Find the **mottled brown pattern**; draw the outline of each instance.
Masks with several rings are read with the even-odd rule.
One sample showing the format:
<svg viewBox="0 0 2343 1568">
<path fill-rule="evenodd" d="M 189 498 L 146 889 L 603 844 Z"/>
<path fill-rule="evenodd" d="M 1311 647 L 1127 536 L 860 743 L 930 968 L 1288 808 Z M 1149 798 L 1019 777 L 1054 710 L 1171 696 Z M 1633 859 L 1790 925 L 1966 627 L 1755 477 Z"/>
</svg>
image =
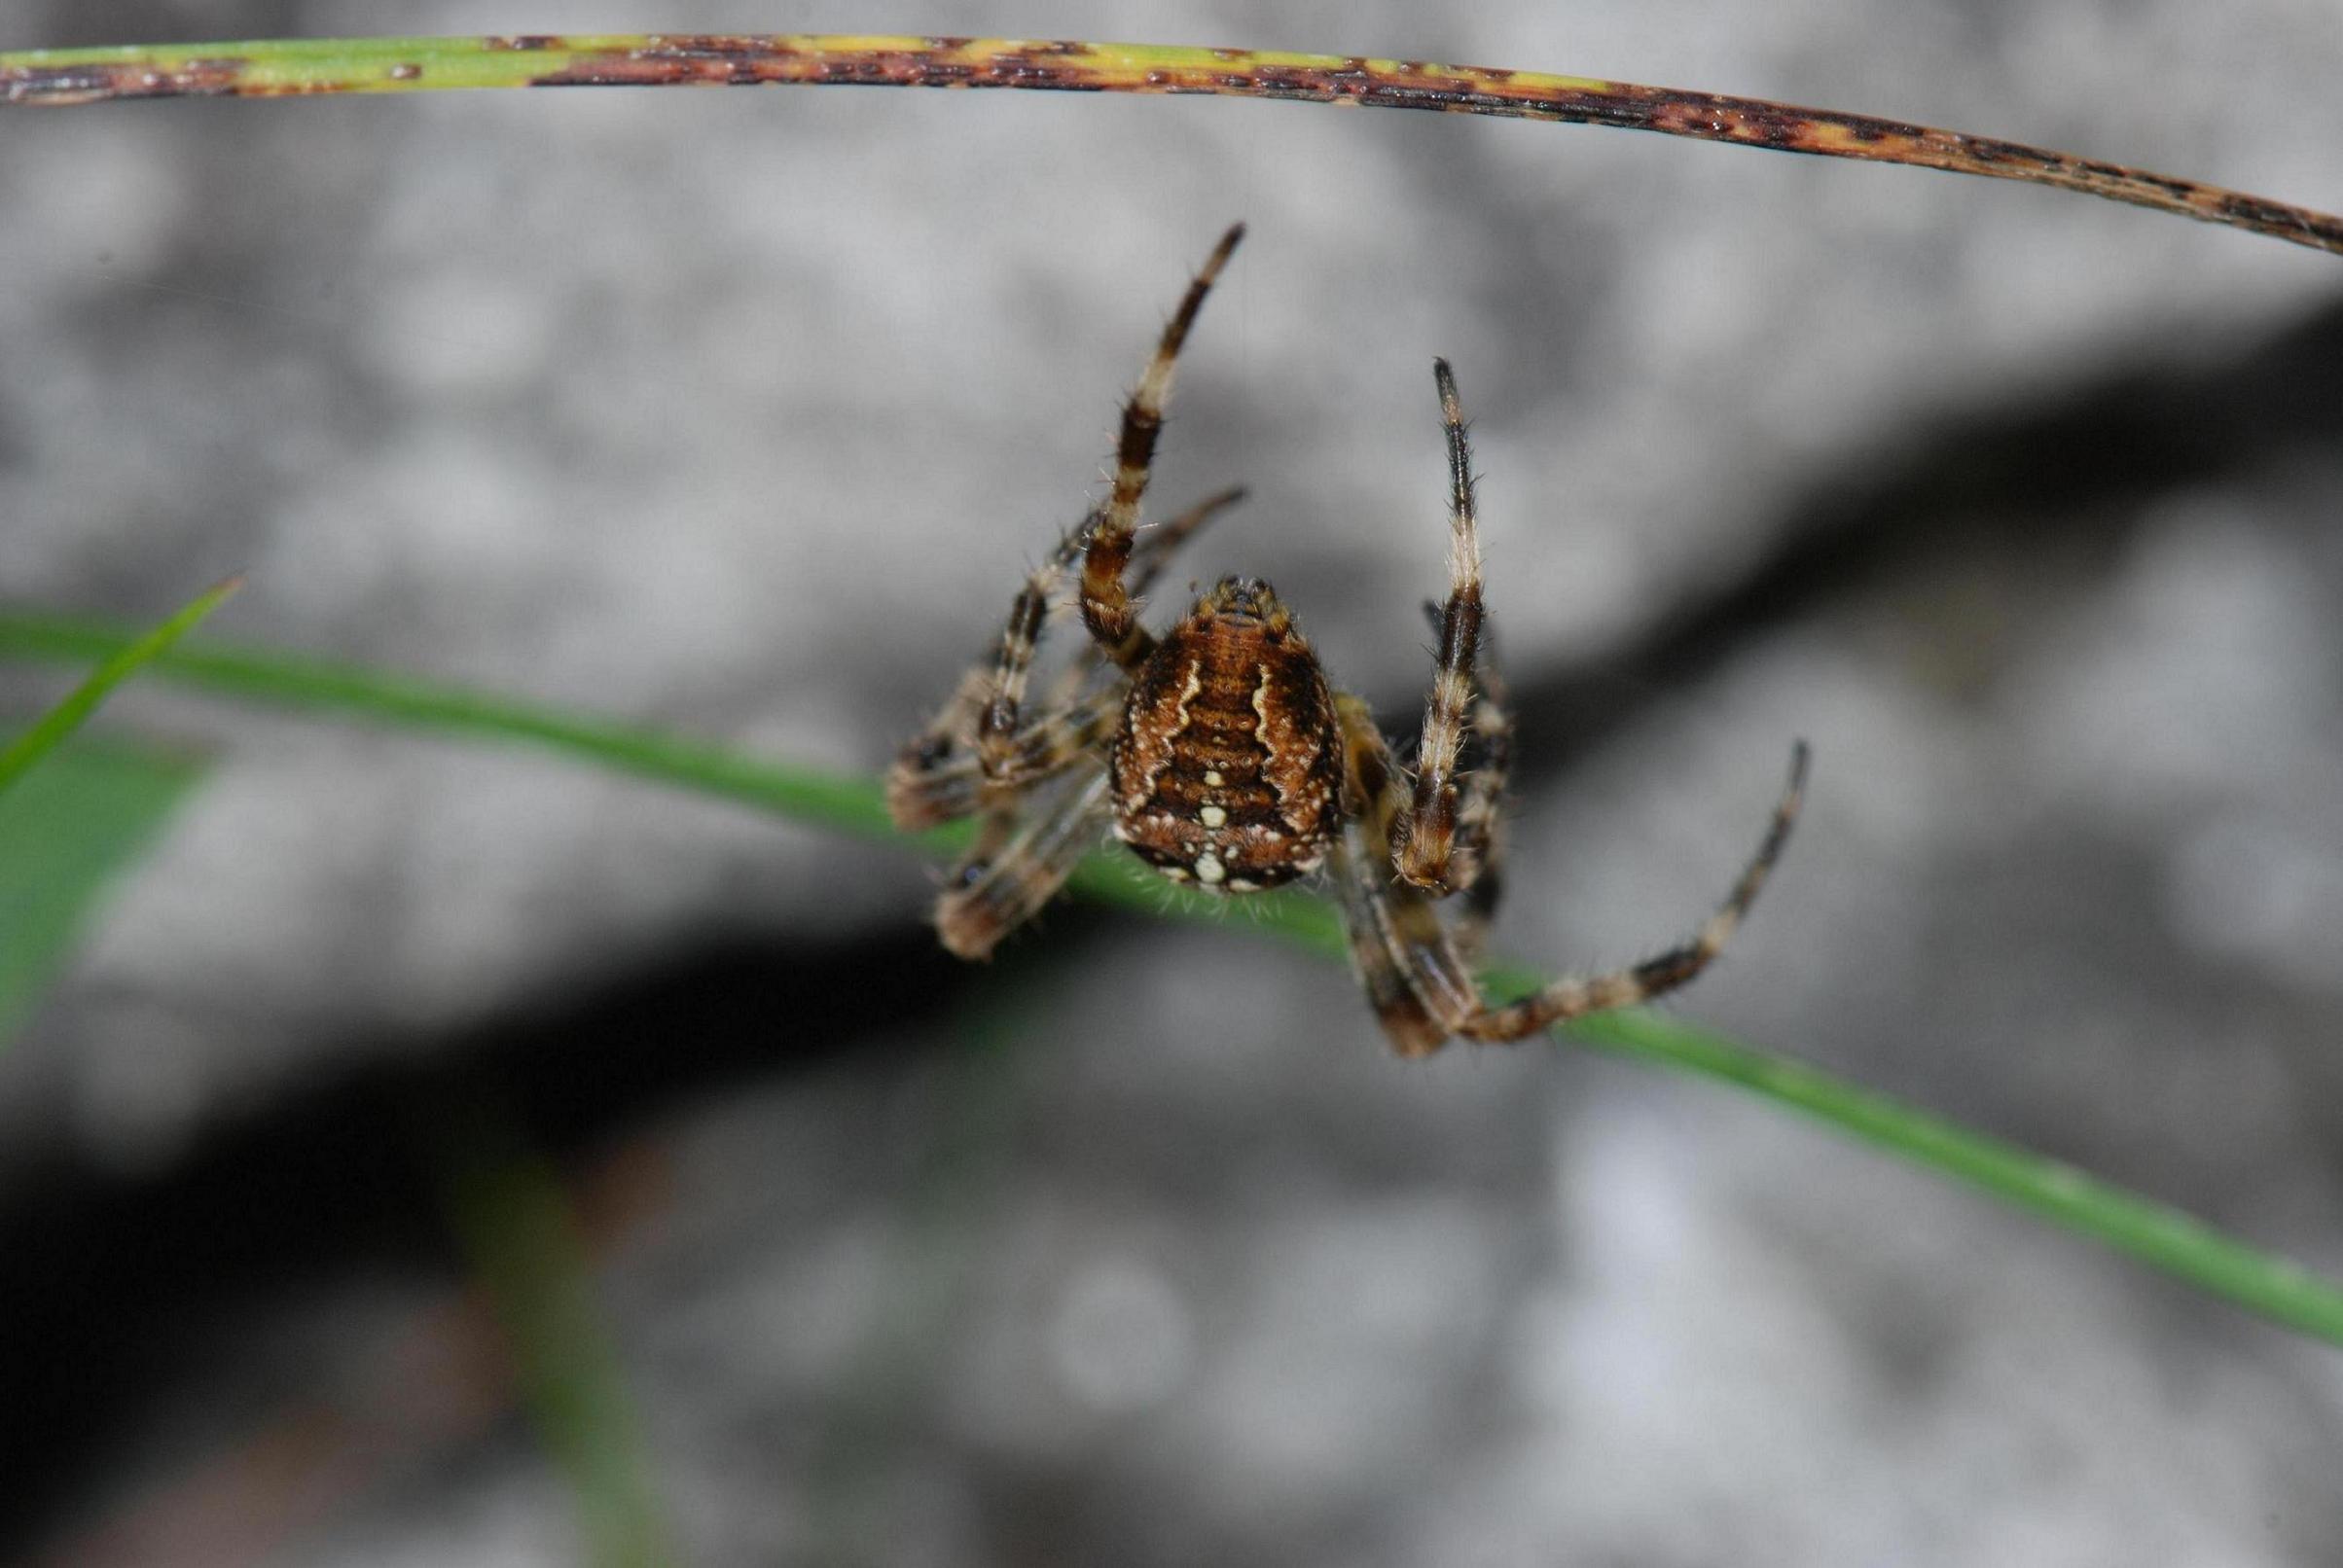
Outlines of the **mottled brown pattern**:
<svg viewBox="0 0 2343 1568">
<path fill-rule="evenodd" d="M 1109 765 L 1117 835 L 1149 864 L 1211 890 L 1242 892 L 1283 884 L 1319 868 L 1336 828 L 1340 753 L 1329 689 L 1315 655 L 1266 584 L 1229 578 L 1204 597 L 1136 673 Z"/>
<path fill-rule="evenodd" d="M 547 55 L 552 63 L 527 79 L 537 86 L 634 86 L 808 84 L 1238 95 L 1591 124 L 1816 155 L 1894 162 L 2048 185 L 2245 230 L 2343 255 L 2343 218 L 2225 189 L 2058 152 L 1878 117 L 1705 92 L 1497 69 L 1328 55 L 1270 56 L 1236 49 L 1159 49 L 1078 42 L 933 37 L 883 40 L 804 35 L 654 34 L 620 40 L 533 35 L 440 46 Z M 378 90 L 419 74 L 422 66 L 353 68 L 344 78 L 295 83 L 244 57 L 186 59 L 181 49 L 31 52 L 0 59 L 0 102 L 73 104 L 122 98 Z"/>
</svg>

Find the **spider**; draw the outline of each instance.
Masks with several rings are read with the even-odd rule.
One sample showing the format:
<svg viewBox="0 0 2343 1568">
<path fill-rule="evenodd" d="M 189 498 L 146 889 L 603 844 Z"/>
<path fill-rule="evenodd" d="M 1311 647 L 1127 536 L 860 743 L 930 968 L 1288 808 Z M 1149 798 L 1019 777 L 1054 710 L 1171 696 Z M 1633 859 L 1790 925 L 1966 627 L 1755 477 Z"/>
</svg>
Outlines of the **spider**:
<svg viewBox="0 0 2343 1568">
<path fill-rule="evenodd" d="M 1382 1028 L 1400 1054 L 1426 1055 L 1452 1038 L 1511 1043 L 1586 1013 L 1639 1003 L 1687 983 L 1715 957 L 1747 912 L 1787 838 L 1802 799 L 1808 749 L 1794 743 L 1789 777 L 1761 843 L 1728 895 L 1691 940 L 1620 971 L 1560 982 L 1501 1006 L 1484 1000 L 1471 972 L 1499 895 L 1500 814 L 1513 728 L 1485 625 L 1467 433 L 1450 366 L 1434 361 L 1450 473 L 1450 590 L 1444 607 L 1429 606 L 1439 640 L 1413 781 L 1396 763 L 1364 700 L 1333 688 L 1283 602 L 1258 578 L 1224 577 L 1162 636 L 1140 624 L 1136 602 L 1182 542 L 1244 492 L 1227 490 L 1141 536 L 1138 517 L 1178 354 L 1207 296 L 1244 230 L 1229 229 L 1188 289 L 1123 412 L 1111 492 L 1023 584 L 991 659 L 969 670 L 926 731 L 903 747 L 887 779 L 889 812 L 907 830 L 975 815 L 979 831 L 938 897 L 934 921 L 948 950 L 980 959 L 1049 901 L 1104 828 L 1171 881 L 1223 895 L 1277 887 L 1322 871 L 1335 888 L 1357 971 Z M 1057 691 L 1033 712 L 1026 701 L 1035 655 L 1061 583 L 1079 565 L 1075 601 L 1090 638 Z M 1443 921 L 1436 901 L 1461 896 L 1455 924 Z"/>
</svg>

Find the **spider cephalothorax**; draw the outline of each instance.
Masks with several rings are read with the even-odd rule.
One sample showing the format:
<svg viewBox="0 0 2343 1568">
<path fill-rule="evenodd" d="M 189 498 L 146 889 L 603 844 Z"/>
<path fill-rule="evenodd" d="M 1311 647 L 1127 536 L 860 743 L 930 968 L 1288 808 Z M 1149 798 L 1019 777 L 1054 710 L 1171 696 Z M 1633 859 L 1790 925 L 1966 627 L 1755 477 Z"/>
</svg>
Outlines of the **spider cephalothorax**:
<svg viewBox="0 0 2343 1568">
<path fill-rule="evenodd" d="M 1485 635 L 1472 476 L 1461 410 L 1448 365 L 1434 362 L 1450 466 L 1450 595 L 1434 616 L 1440 641 L 1413 780 L 1402 774 L 1363 700 L 1334 690 L 1289 612 L 1259 579 L 1224 578 L 1160 639 L 1138 623 L 1136 601 L 1179 544 L 1242 492 L 1228 491 L 1139 536 L 1139 511 L 1177 355 L 1208 291 L 1243 233 L 1233 227 L 1191 284 L 1125 410 L 1111 495 L 1026 580 L 991 662 L 969 673 L 926 732 L 904 748 L 889 777 L 889 810 L 906 829 L 975 815 L 979 833 L 937 901 L 937 926 L 947 947 L 979 958 L 1048 901 L 1104 829 L 1169 878 L 1220 893 L 1248 893 L 1324 871 L 1339 897 L 1355 962 L 1380 1022 L 1399 1051 L 1420 1055 L 1451 1038 L 1512 1042 L 1570 1016 L 1642 1000 L 1687 982 L 1715 956 L 1751 904 L 1789 833 L 1803 789 L 1806 748 L 1794 746 L 1790 779 L 1757 853 L 1693 940 L 1620 972 L 1557 983 L 1501 1007 L 1484 1002 L 1470 970 L 1499 892 L 1500 810 L 1513 727 Z M 1032 663 L 1056 592 L 1079 561 L 1078 608 L 1091 639 L 1038 715 L 1025 709 Z M 1436 900 L 1462 897 L 1454 925 L 1441 920 Z"/>
</svg>

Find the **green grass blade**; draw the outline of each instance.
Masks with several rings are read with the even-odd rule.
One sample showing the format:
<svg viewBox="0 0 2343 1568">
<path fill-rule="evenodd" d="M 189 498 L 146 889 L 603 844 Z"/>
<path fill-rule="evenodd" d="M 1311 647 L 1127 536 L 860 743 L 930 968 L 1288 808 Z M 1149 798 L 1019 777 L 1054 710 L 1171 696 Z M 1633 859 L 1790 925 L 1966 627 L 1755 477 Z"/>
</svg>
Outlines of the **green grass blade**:
<svg viewBox="0 0 2343 1568">
<path fill-rule="evenodd" d="M 0 1051 L 14 1039 L 84 929 L 96 900 L 117 873 L 135 860 L 199 774 L 189 763 L 122 750 L 77 746 L 58 753 L 0 799 Z"/>
<path fill-rule="evenodd" d="M 653 34 L 254 41 L 0 53 L 0 103 L 69 105 L 133 98 L 311 95 L 523 87 L 833 85 L 1207 94 L 1415 109 L 1603 125 L 1820 156 L 1891 162 L 2051 186 L 2343 253 L 2343 218 L 2093 159 L 1870 116 L 1712 93 L 1527 71 L 1284 52 L 1057 40 L 761 34 Z"/>
<path fill-rule="evenodd" d="M 2228 1236 L 2187 1215 L 2054 1160 L 1942 1120 L 1803 1064 L 1737 1043 L 1665 1014 L 1629 1012 L 1595 1016 L 1571 1027 L 1573 1036 L 1605 1051 L 1736 1087 L 1827 1123 L 1925 1170 L 1956 1179 L 2120 1251 L 2244 1308 L 2343 1346 L 2343 1287 Z M 530 704 L 258 649 L 171 651 L 154 660 L 153 675 L 240 696 L 442 731 L 526 741 L 673 785 L 728 796 L 802 821 L 913 845 L 887 829 L 879 785 L 759 763 L 714 748 Z M 1173 897 L 1161 879 L 1143 875 L 1124 854 L 1087 859 L 1068 885 L 1080 896 L 1150 914 L 1208 920 L 1220 906 L 1194 896 Z M 130 640 L 126 629 L 76 618 L 0 614 L 0 658 L 84 659 Z M 1252 901 L 1256 917 L 1226 929 L 1265 932 L 1338 960 L 1345 947 L 1335 910 L 1313 897 L 1263 895 Z M 1498 985 L 1527 991 L 1535 979 L 1516 970 L 1494 975 Z"/>
<path fill-rule="evenodd" d="M 126 645 L 116 644 L 103 649 L 98 668 L 53 709 L 0 750 L 0 792 L 6 791 L 87 721 L 115 688 L 198 624 L 241 586 L 241 579 L 233 578 L 219 584 L 149 632 Z"/>
<path fill-rule="evenodd" d="M 2068 1164 L 1943 1120 L 1799 1062 L 1752 1049 L 1689 1023 L 1648 1012 L 1631 1011 L 1587 1017 L 1571 1032 L 1594 1049 L 1745 1088 L 1893 1154 L 1911 1164 L 1957 1179 L 2258 1314 L 2331 1343 L 2343 1345 L 2343 1288 L 2278 1255 L 2251 1246 L 2174 1207 L 2145 1198 Z M 1538 983 L 1533 976 L 1508 971 L 1498 980 L 1525 992 Z"/>
<path fill-rule="evenodd" d="M 899 838 L 867 780 L 771 766 L 726 749 L 577 714 L 333 660 L 276 652 L 209 645 L 162 655 L 155 667 L 173 681 L 249 699 L 359 716 L 443 734 L 479 736 L 534 744 L 654 781 L 683 785 L 862 837 L 894 841 Z M 0 657 L 69 661 L 108 657 L 122 648 L 125 636 L 119 624 L 95 619 L 30 612 L 0 613 Z"/>
</svg>

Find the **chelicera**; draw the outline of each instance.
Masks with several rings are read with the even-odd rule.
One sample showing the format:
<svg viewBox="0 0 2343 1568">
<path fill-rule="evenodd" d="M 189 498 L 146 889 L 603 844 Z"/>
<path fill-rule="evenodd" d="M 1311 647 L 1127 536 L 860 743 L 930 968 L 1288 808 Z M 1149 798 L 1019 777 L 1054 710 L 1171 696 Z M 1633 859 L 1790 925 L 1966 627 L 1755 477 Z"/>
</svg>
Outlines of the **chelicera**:
<svg viewBox="0 0 2343 1568">
<path fill-rule="evenodd" d="M 1623 970 L 1557 982 L 1516 1002 L 1486 1003 L 1471 972 L 1499 895 L 1502 804 L 1513 725 L 1487 636 L 1467 436 L 1453 374 L 1444 360 L 1434 364 L 1450 470 L 1450 593 L 1436 613 L 1438 646 L 1413 778 L 1398 766 L 1364 701 L 1333 687 L 1289 611 L 1265 581 L 1224 577 L 1161 637 L 1139 623 L 1137 602 L 1178 546 L 1243 492 L 1227 491 L 1142 534 L 1138 517 L 1178 354 L 1208 294 L 1244 232 L 1227 232 L 1189 287 L 1123 413 L 1111 493 L 1022 586 L 993 657 L 969 671 L 927 731 L 903 748 L 887 781 L 890 813 L 907 830 L 974 815 L 979 831 L 938 898 L 934 919 L 946 947 L 979 959 L 1049 901 L 1103 830 L 1171 880 L 1218 894 L 1243 894 L 1323 873 L 1338 897 L 1358 973 L 1383 1030 L 1402 1054 L 1427 1054 L 1451 1038 L 1510 1043 L 1589 1012 L 1638 1003 L 1688 982 L 1715 957 L 1748 909 L 1787 837 L 1801 802 L 1808 750 L 1794 744 L 1789 778 L 1759 846 L 1727 896 L 1690 940 Z M 1037 645 L 1069 576 L 1088 640 L 1071 669 L 1038 705 L 1027 701 Z M 1443 920 L 1438 901 L 1459 898 L 1455 921 Z"/>
</svg>

